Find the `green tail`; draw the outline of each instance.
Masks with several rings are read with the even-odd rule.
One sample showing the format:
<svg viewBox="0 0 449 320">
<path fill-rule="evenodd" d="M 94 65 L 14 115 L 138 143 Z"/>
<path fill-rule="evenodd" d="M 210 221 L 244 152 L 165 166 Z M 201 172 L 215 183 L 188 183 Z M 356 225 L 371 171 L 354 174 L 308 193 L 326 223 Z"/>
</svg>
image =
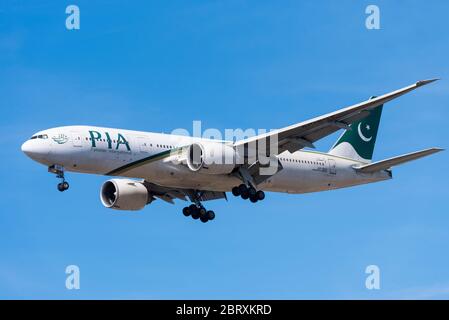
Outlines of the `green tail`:
<svg viewBox="0 0 449 320">
<path fill-rule="evenodd" d="M 331 149 L 329 153 L 335 155 L 350 158 L 364 162 L 371 162 L 379 126 L 383 105 L 381 105 L 371 110 L 369 115 L 360 121 L 355 122 L 350 125 L 350 129 L 346 130 L 340 137 Z"/>
</svg>

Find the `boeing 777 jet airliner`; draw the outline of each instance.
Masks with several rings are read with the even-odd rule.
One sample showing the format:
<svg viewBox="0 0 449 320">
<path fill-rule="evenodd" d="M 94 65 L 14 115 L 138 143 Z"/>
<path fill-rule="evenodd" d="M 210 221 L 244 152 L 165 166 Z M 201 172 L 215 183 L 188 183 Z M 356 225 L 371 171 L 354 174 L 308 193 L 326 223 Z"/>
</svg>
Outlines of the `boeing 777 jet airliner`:
<svg viewBox="0 0 449 320">
<path fill-rule="evenodd" d="M 215 212 L 205 209 L 203 202 L 216 199 L 226 199 L 226 191 L 255 203 L 265 198 L 264 191 L 294 193 L 305 193 L 329 190 L 392 179 L 391 167 L 441 151 L 441 148 L 431 148 L 379 161 L 371 162 L 382 111 L 384 104 L 415 89 L 437 80 L 422 80 L 401 89 L 328 114 L 260 135 L 236 141 L 222 141 L 174 135 L 124 130 L 91 126 L 68 126 L 49 129 L 36 133 L 22 145 L 22 151 L 32 159 L 44 165 L 62 181 L 58 185 L 58 191 L 65 191 L 70 187 L 63 174 L 67 171 L 122 177 L 106 181 L 101 187 L 100 198 L 104 207 L 121 210 L 140 210 L 157 198 L 173 204 L 175 199 L 190 200 L 192 204 L 183 208 L 183 215 L 206 222 L 215 218 Z M 303 148 L 314 148 L 314 142 L 341 129 L 345 130 L 328 153 L 307 150 Z"/>
</svg>

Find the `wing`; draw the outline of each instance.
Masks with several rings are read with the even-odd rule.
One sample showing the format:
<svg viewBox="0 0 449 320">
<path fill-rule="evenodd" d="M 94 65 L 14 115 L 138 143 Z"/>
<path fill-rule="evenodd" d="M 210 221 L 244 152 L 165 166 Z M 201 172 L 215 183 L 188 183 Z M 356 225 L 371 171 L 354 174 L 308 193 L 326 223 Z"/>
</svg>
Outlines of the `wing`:
<svg viewBox="0 0 449 320">
<path fill-rule="evenodd" d="M 195 198 L 201 201 L 206 201 L 218 199 L 227 199 L 225 192 L 219 192 L 204 190 L 199 191 L 192 189 L 174 188 L 166 187 L 154 184 L 144 180 L 144 183 L 150 193 L 152 199 L 158 198 L 166 202 L 173 204 L 175 199 L 186 201 L 188 197 L 193 202 Z"/>
<path fill-rule="evenodd" d="M 435 81 L 439 79 L 433 79 L 419 81 L 414 84 L 381 96 L 365 101 L 361 103 L 338 110 L 315 118 L 264 134 L 238 141 L 234 145 L 235 147 L 256 148 L 256 143 L 267 147 L 271 144 L 266 142 L 267 140 L 272 142 L 277 140 L 278 149 L 276 154 L 279 154 L 286 150 L 294 152 L 305 147 L 309 147 L 314 148 L 314 142 L 341 129 L 348 129 L 350 124 L 368 116 L 370 111 L 378 106 L 386 103 L 420 87 Z M 273 151 L 266 151 L 273 156 Z"/>
</svg>

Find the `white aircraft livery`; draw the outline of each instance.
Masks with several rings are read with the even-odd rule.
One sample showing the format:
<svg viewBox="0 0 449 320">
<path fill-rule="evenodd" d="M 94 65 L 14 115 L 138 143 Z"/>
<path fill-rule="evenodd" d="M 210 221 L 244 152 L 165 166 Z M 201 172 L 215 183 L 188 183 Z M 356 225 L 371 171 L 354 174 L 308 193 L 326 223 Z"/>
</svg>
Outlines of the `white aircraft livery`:
<svg viewBox="0 0 449 320">
<path fill-rule="evenodd" d="M 215 212 L 205 209 L 203 202 L 216 199 L 227 199 L 226 191 L 255 203 L 265 198 L 265 191 L 291 193 L 295 194 L 330 190 L 391 179 L 394 166 L 444 150 L 439 148 L 431 148 L 379 161 L 371 162 L 382 111 L 384 104 L 417 88 L 438 80 L 436 79 L 419 81 L 396 91 L 302 122 L 287 127 L 235 141 L 226 141 L 191 137 L 180 135 L 154 133 L 90 126 L 67 126 L 48 129 L 36 133 L 22 145 L 22 151 L 32 159 L 48 167 L 48 171 L 55 174 L 61 181 L 57 186 L 59 191 L 66 191 L 70 187 L 65 178 L 65 171 L 105 175 L 116 177 L 103 183 L 100 192 L 100 200 L 105 207 L 120 210 L 139 210 L 157 199 L 172 203 L 177 199 L 192 202 L 182 210 L 184 215 L 206 222 L 215 219 Z M 343 133 L 328 153 L 312 151 L 314 142 L 343 128 Z"/>
</svg>

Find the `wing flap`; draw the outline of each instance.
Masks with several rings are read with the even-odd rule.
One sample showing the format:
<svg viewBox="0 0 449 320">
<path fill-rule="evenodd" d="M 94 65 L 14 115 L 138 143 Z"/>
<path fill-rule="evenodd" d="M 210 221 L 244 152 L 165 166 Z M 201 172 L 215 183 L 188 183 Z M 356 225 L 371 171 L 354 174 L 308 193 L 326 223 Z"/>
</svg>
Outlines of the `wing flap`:
<svg viewBox="0 0 449 320">
<path fill-rule="evenodd" d="M 225 192 L 221 192 L 205 190 L 198 191 L 198 190 L 179 188 L 166 187 L 145 181 L 144 182 L 152 197 L 156 197 L 166 202 L 173 204 L 175 199 L 186 201 L 188 196 L 193 202 L 193 200 L 197 194 L 199 196 L 199 200 L 204 201 L 219 199 L 227 199 Z"/>
<path fill-rule="evenodd" d="M 200 200 L 203 201 L 207 201 L 219 199 L 225 199 L 227 200 L 226 194 L 225 192 L 209 191 L 202 191 L 200 194 Z"/>
</svg>

